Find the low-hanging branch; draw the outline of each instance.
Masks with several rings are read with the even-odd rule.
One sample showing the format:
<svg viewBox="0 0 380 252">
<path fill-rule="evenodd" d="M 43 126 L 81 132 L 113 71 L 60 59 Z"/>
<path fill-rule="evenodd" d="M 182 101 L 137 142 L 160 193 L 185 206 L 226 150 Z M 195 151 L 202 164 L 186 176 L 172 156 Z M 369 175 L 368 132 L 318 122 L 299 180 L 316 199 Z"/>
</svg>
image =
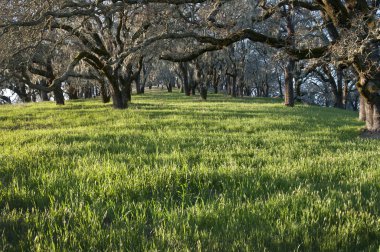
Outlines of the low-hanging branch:
<svg viewBox="0 0 380 252">
<path fill-rule="evenodd" d="M 163 59 L 176 62 L 183 62 L 195 59 L 196 58 L 206 52 L 220 50 L 236 42 L 247 39 L 253 42 L 258 42 L 263 43 L 277 49 L 284 49 L 287 54 L 297 59 L 304 59 L 319 58 L 325 55 L 329 50 L 329 46 L 324 46 L 313 48 L 289 48 L 287 41 L 279 38 L 272 37 L 256 32 L 251 29 L 243 29 L 243 30 L 233 33 L 226 37 L 222 38 L 215 38 L 215 37 L 199 35 L 195 33 L 171 34 L 167 34 L 161 35 L 161 39 L 193 39 L 200 43 L 209 45 L 202 46 L 188 53 L 165 53 L 159 57 Z"/>
</svg>

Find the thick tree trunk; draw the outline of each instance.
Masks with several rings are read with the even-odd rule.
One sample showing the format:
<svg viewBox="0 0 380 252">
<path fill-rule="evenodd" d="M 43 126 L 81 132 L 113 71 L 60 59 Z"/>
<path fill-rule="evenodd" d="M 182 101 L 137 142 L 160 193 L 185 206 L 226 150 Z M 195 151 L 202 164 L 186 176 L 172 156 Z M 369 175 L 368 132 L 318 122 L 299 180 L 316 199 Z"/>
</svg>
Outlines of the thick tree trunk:
<svg viewBox="0 0 380 252">
<path fill-rule="evenodd" d="M 113 106 L 115 109 L 124 109 L 128 108 L 128 97 L 130 94 L 131 93 L 127 91 L 131 89 L 124 85 L 118 82 L 121 82 L 120 78 L 115 78 L 116 83 L 111 83 L 112 90 L 112 94 Z"/>
<path fill-rule="evenodd" d="M 379 102 L 372 104 L 374 103 L 365 102 L 363 107 L 365 107 L 365 111 L 360 110 L 360 118 L 361 120 L 365 119 L 366 125 L 366 130 L 370 132 L 373 132 L 380 133 L 380 104 Z M 362 112 L 363 113 L 365 112 L 365 118 L 363 118 Z"/>
<path fill-rule="evenodd" d="M 65 103 L 63 92 L 62 88 L 60 86 L 56 86 L 53 91 L 54 97 L 55 100 L 57 105 L 64 105 Z"/>
<path fill-rule="evenodd" d="M 127 85 L 125 85 L 123 76 L 119 75 L 119 76 L 110 69 L 109 68 L 107 72 L 106 70 L 106 76 L 109 82 L 111 90 L 111 94 L 112 98 L 113 106 L 116 109 L 126 109 L 128 106 L 128 96 Z"/>
<path fill-rule="evenodd" d="M 112 95 L 113 105 L 114 108 L 117 109 L 126 109 L 128 106 L 128 102 L 124 94 L 123 96 L 119 90 L 115 91 L 117 92 L 114 91 Z"/>
</svg>

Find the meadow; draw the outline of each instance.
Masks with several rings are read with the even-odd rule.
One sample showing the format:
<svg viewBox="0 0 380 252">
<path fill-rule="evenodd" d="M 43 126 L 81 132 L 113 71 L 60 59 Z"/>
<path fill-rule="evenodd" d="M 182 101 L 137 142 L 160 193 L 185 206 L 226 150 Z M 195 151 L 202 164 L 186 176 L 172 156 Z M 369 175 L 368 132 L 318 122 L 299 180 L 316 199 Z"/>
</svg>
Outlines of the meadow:
<svg viewBox="0 0 380 252">
<path fill-rule="evenodd" d="M 380 146 L 378 140 L 360 139 L 358 130 L 365 125 L 357 120 L 357 113 L 335 109 L 301 105 L 291 108 L 284 107 L 280 100 L 231 98 L 220 95 L 210 95 L 207 102 L 177 93 L 152 92 L 134 97 L 128 110 L 114 110 L 110 104 L 102 104 L 99 99 L 68 101 L 66 106 L 56 106 L 53 102 L 0 106 L 0 251 L 239 251 L 378 251 L 380 247 Z"/>
</svg>

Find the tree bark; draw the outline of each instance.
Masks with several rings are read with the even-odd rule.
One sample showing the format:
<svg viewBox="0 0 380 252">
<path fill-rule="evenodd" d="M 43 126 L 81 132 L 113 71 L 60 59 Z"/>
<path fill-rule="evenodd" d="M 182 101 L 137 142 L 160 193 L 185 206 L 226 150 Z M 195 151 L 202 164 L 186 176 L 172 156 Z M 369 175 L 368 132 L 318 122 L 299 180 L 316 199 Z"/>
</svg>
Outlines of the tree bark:
<svg viewBox="0 0 380 252">
<path fill-rule="evenodd" d="M 288 63 L 285 70 L 285 106 L 293 107 L 294 105 L 294 97 L 293 78 L 293 72 L 295 65 L 295 60 L 293 59 L 289 59 Z"/>
<path fill-rule="evenodd" d="M 285 71 L 285 106 L 293 107 L 294 105 L 294 86 L 293 88 L 294 83 L 293 83 L 295 67 L 295 62 L 296 62 L 294 58 L 289 58 Z M 292 5 L 288 4 L 288 10 L 287 8 L 286 10 L 284 6 L 284 11 L 283 11 L 286 17 L 287 41 L 287 42 L 292 49 L 295 49 L 295 27 L 292 16 Z"/>
<path fill-rule="evenodd" d="M 213 71 L 213 84 L 212 84 L 214 89 L 214 93 L 217 94 L 218 92 L 218 85 L 219 79 L 218 72 L 216 68 L 214 68 Z"/>
<path fill-rule="evenodd" d="M 58 85 L 56 86 L 55 87 L 53 91 L 54 97 L 54 98 L 56 102 L 57 105 L 64 105 L 65 103 L 63 92 L 62 88 Z"/>
<path fill-rule="evenodd" d="M 181 62 L 180 64 L 179 62 L 179 66 L 181 73 L 182 71 L 183 79 L 183 86 L 184 92 L 186 96 L 190 96 L 191 92 L 189 83 L 189 79 L 187 66 L 186 64 L 188 63 Z"/>
<path fill-rule="evenodd" d="M 237 97 L 237 74 L 235 73 L 232 77 L 232 97 Z"/>
<path fill-rule="evenodd" d="M 109 94 L 109 91 L 106 85 L 105 81 L 101 81 L 100 84 L 100 92 L 103 104 L 104 103 L 109 103 L 111 98 Z"/>
<path fill-rule="evenodd" d="M 359 99 L 360 99 L 359 117 L 359 120 L 365 122 L 366 120 L 366 102 L 364 96 L 361 95 Z"/>
<path fill-rule="evenodd" d="M 167 85 L 167 89 L 169 93 L 172 93 L 173 87 L 173 86 L 171 81 L 169 81 Z"/>
<path fill-rule="evenodd" d="M 142 94 L 141 89 L 142 89 L 141 86 L 140 75 L 138 75 L 135 81 L 136 93 L 138 94 Z"/>
<path fill-rule="evenodd" d="M 203 85 L 202 87 L 201 85 L 200 92 L 200 93 L 202 100 L 207 100 L 207 95 L 208 89 L 207 87 Z"/>
</svg>

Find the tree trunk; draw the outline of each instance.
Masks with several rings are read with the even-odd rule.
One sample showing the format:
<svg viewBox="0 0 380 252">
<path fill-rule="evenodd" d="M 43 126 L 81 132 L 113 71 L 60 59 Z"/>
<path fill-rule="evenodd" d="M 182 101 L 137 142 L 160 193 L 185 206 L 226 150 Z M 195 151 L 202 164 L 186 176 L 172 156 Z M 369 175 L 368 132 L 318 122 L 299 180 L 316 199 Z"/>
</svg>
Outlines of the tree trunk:
<svg viewBox="0 0 380 252">
<path fill-rule="evenodd" d="M 47 92 L 41 90 L 40 92 L 40 96 L 42 101 L 49 101 L 49 97 Z"/>
<path fill-rule="evenodd" d="M 294 105 L 294 90 L 293 83 L 295 67 L 295 59 L 291 58 L 289 58 L 288 63 L 285 70 L 285 106 L 293 107 Z M 291 48 L 295 49 L 295 27 L 292 16 L 292 5 L 288 5 L 289 9 L 284 9 L 284 11 L 286 15 L 286 19 L 287 23 L 286 22 L 287 36 L 287 41 Z"/>
<path fill-rule="evenodd" d="M 109 91 L 106 85 L 105 81 L 101 81 L 100 84 L 101 85 L 100 88 L 100 92 L 103 104 L 104 103 L 109 103 L 111 98 L 109 94 Z"/>
<path fill-rule="evenodd" d="M 231 85 L 232 87 L 231 82 L 231 78 L 228 74 L 226 77 L 226 85 L 227 95 L 231 95 L 232 94 Z"/>
<path fill-rule="evenodd" d="M 87 99 L 93 98 L 93 91 L 90 83 L 86 83 L 88 84 L 84 87 L 84 98 Z"/>
<path fill-rule="evenodd" d="M 207 87 L 202 85 L 200 89 L 200 93 L 202 100 L 207 100 L 207 95 L 208 89 Z"/>
<path fill-rule="evenodd" d="M 232 78 L 232 97 L 237 97 L 237 77 L 236 73 L 235 73 Z"/>
<path fill-rule="evenodd" d="M 112 93 L 113 107 L 116 109 L 126 109 L 128 107 L 128 103 L 126 97 L 118 90 L 114 90 L 113 95 Z"/>
<path fill-rule="evenodd" d="M 48 92 L 47 92 L 40 90 L 40 96 L 42 101 L 49 101 Z M 47 83 L 46 80 L 41 80 L 39 83 L 39 85 L 46 87 L 47 87 Z"/>
<path fill-rule="evenodd" d="M 167 85 L 167 89 L 169 93 L 172 93 L 173 87 L 172 83 L 171 82 L 170 80 Z"/>
<path fill-rule="evenodd" d="M 73 85 L 69 84 L 67 89 L 68 97 L 69 95 L 69 100 L 74 100 L 79 99 L 78 95 L 78 91 L 76 87 Z"/>
<path fill-rule="evenodd" d="M 284 97 L 283 93 L 282 84 L 281 78 L 282 77 L 278 76 L 277 81 L 278 81 L 279 89 L 279 94 L 280 98 L 283 98 Z"/>
<path fill-rule="evenodd" d="M 140 75 L 138 75 L 135 81 L 136 93 L 138 94 L 142 94 L 141 90 L 142 88 L 141 89 Z"/>
<path fill-rule="evenodd" d="M 343 98 L 344 100 L 343 87 L 343 69 L 339 67 L 338 66 L 337 73 L 337 79 L 336 86 L 335 90 L 334 95 L 335 100 L 334 107 L 344 109 L 344 103 Z M 332 82 L 331 84 L 333 84 Z"/>
<path fill-rule="evenodd" d="M 60 86 L 56 86 L 53 91 L 54 97 L 55 100 L 57 105 L 64 105 L 65 103 L 63 92 L 62 88 Z"/>
<path fill-rule="evenodd" d="M 213 83 L 214 93 L 217 94 L 218 92 L 218 78 L 219 80 L 218 76 L 218 72 L 214 67 L 213 74 Z"/>
<path fill-rule="evenodd" d="M 182 73 L 183 77 L 183 86 L 184 92 L 186 96 L 190 96 L 191 92 L 190 88 L 189 81 L 188 71 L 186 63 L 182 62 L 180 63 L 179 64 L 179 68 Z"/>
<path fill-rule="evenodd" d="M 125 84 L 120 82 L 122 82 L 121 77 L 117 78 L 114 78 L 114 82 L 111 83 L 112 90 L 112 94 L 113 106 L 115 109 L 126 109 L 128 106 L 128 97 L 130 93 L 130 92 L 127 91 L 131 89 L 126 86 L 127 85 L 122 85 Z"/>
<path fill-rule="evenodd" d="M 110 85 L 112 99 L 113 103 L 113 107 L 116 109 L 126 109 L 128 106 L 128 95 L 130 88 L 127 88 L 127 83 L 125 83 L 125 78 L 120 74 L 116 73 L 111 69 L 107 69 L 105 72 L 107 78 Z"/>
<path fill-rule="evenodd" d="M 293 80 L 293 72 L 295 65 L 295 60 L 293 59 L 289 59 L 288 63 L 285 70 L 285 106 L 293 107 L 294 105 L 294 99 Z"/>
<path fill-rule="evenodd" d="M 295 83 L 295 87 L 296 91 L 295 89 L 297 99 L 300 100 L 301 96 L 302 96 L 301 89 L 302 81 L 298 79 L 297 79 Z"/>
<path fill-rule="evenodd" d="M 343 93 L 341 92 L 336 92 L 338 93 L 334 93 L 334 97 L 335 101 L 334 106 L 336 108 L 344 109 L 343 97 Z"/>
<path fill-rule="evenodd" d="M 196 91 L 197 85 L 194 81 L 191 89 L 191 95 L 195 96 L 196 95 Z"/>
<path fill-rule="evenodd" d="M 348 85 L 349 81 L 348 80 L 344 80 L 343 98 L 343 105 L 344 109 L 347 109 L 348 99 L 349 89 Z"/>
<path fill-rule="evenodd" d="M 125 85 L 125 90 L 128 103 L 129 102 L 131 102 L 132 98 L 132 83 L 131 81 L 127 81 L 124 85 Z"/>
</svg>

